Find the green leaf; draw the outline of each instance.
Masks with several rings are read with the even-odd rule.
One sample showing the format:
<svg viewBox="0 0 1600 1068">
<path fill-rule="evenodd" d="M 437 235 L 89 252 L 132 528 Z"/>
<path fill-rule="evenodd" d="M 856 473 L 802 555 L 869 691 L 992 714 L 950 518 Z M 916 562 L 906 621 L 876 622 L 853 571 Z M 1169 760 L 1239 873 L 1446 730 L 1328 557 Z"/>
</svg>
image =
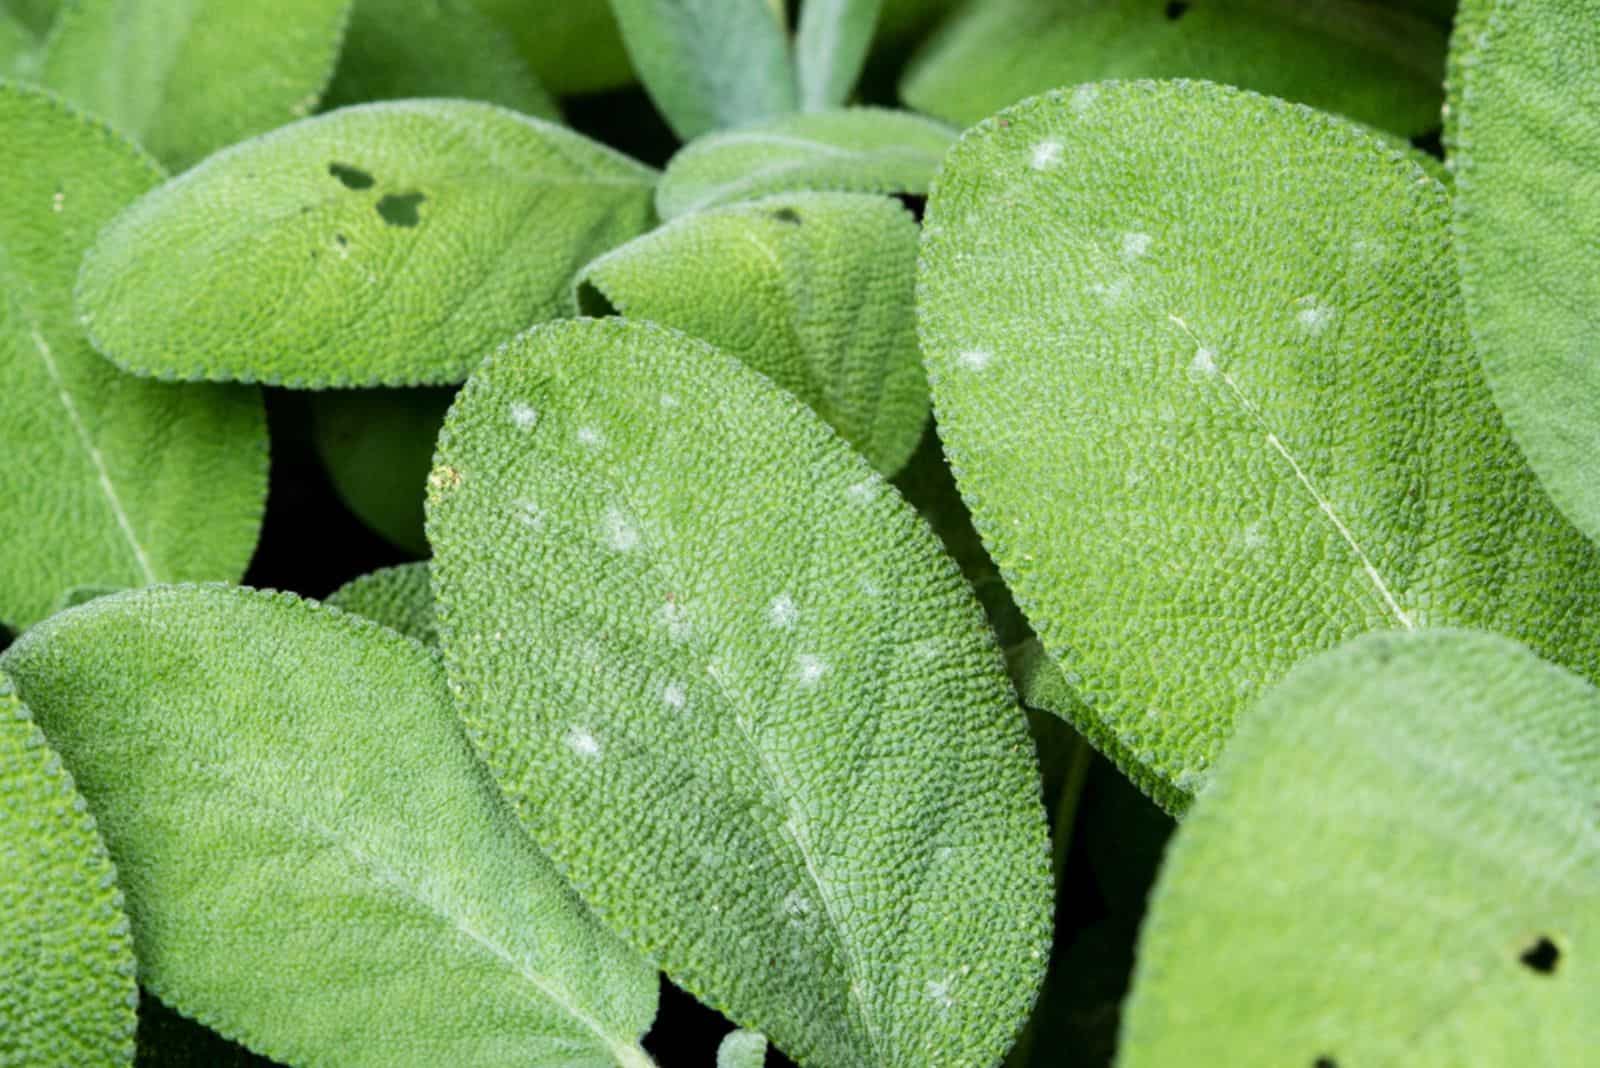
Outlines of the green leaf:
<svg viewBox="0 0 1600 1068">
<path fill-rule="evenodd" d="M 425 488 L 438 432 L 455 393 L 453 389 L 412 389 L 396 390 L 330 390 L 311 394 L 312 436 L 317 451 L 341 500 L 368 526 L 395 545 L 420 557 L 430 552 L 423 530 Z"/>
<path fill-rule="evenodd" d="M 914 288 L 919 229 L 908 211 L 888 198 L 855 194 L 799 193 L 687 215 L 588 264 L 579 277 L 579 303 L 603 301 L 624 315 L 669 325 L 721 347 L 801 398 L 885 475 L 901 469 L 917 446 L 927 419 L 928 393 L 915 333 Z"/>
<path fill-rule="evenodd" d="M 1438 125 L 1446 35 L 1428 19 L 1361 0 L 1321 0 L 1315 3 L 1249 0 L 1164 5 L 1156 0 L 987 0 L 967 6 L 916 59 L 902 80 L 901 96 L 910 106 L 965 127 L 1016 101 L 1060 86 L 1120 78 L 1201 78 L 1240 86 L 1332 111 L 1409 137 Z"/>
<path fill-rule="evenodd" d="M 27 25 L 9 11 L 4 2 L 0 0 L 0 77 L 26 77 L 41 47 L 41 41 Z"/>
<path fill-rule="evenodd" d="M 42 69 L 43 82 L 129 134 L 169 166 L 181 170 L 225 146 L 312 113 L 332 73 L 349 11 L 350 0 L 276 0 L 268 5 L 250 0 L 73 0 L 63 8 L 50 33 Z"/>
<path fill-rule="evenodd" d="M 370 622 L 286 595 L 223 587 L 161 587 L 103 599 L 29 630 L 0 660 L 75 773 L 95 812 L 124 882 L 143 984 L 173 1008 L 277 1061 L 344 1065 L 649 1064 L 635 1042 L 655 1013 L 656 981 L 652 969 L 597 924 L 514 820 L 462 735 L 437 658 L 417 644 Z"/>
<path fill-rule="evenodd" d="M 104 231 L 84 262 L 78 294 L 83 321 L 98 349 L 127 370 L 165 378 L 257 381 L 301 387 L 438 384 L 461 381 L 488 349 L 535 322 L 571 312 L 571 279 L 581 264 L 649 227 L 655 172 L 562 127 L 480 102 L 407 101 L 364 105 L 308 119 L 224 151 L 137 202 Z"/>
<path fill-rule="evenodd" d="M 1600 541 L 1600 485 L 1592 470 L 1600 448 L 1600 182 L 1600 49 L 1595 48 L 1600 0 L 1500 0 L 1464 73 L 1457 129 L 1456 245 L 1469 323 L 1486 373 L 1512 433 L 1559 507 L 1589 536 Z"/>
<path fill-rule="evenodd" d="M 807 0 L 801 7 L 794 45 L 800 107 L 808 112 L 841 106 L 848 98 L 862 69 L 882 5 L 882 0 Z"/>
<path fill-rule="evenodd" d="M 768 1043 L 766 1037 L 758 1032 L 737 1030 L 726 1035 L 718 1047 L 716 1063 L 716 1068 L 763 1068 L 766 1062 Z"/>
<path fill-rule="evenodd" d="M 1354 125 L 1320 112 L 1216 85 L 1183 83 L 1108 83 L 1034 98 L 970 132 L 951 154 L 927 209 L 919 288 L 920 335 L 945 446 L 981 535 L 1043 643 L 1089 708 L 1073 721 L 1160 803 L 1175 810 L 1201 785 L 1239 710 L 1304 656 L 1370 629 L 1454 625 L 1498 629 L 1589 675 L 1600 674 L 1600 554 L 1556 512 L 1504 429 L 1466 338 L 1449 242 L 1448 194 L 1414 163 Z"/>
<path fill-rule="evenodd" d="M 438 647 L 438 638 L 430 576 L 430 566 L 425 560 L 381 569 L 347 582 L 326 599 L 326 604 L 366 617 L 430 647 Z"/>
<path fill-rule="evenodd" d="M 90 814 L 69 773 L 29 715 L 9 680 L 0 674 L 0 886 L 0 1046 L 0 1063 L 18 1066 L 57 1064 L 96 1068 L 132 1064 L 137 991 L 131 942 L 113 867 Z"/>
<path fill-rule="evenodd" d="M 793 397 L 709 344 L 652 324 L 613 319 L 554 324 L 528 332 L 490 357 L 469 382 L 447 421 L 430 487 L 429 524 L 441 634 L 460 715 L 529 828 L 597 910 L 687 989 L 807 1065 L 984 1065 L 998 1061 L 1032 1002 L 1048 947 L 1052 897 L 1039 777 L 1029 739 L 978 605 L 930 531 L 874 471 Z"/>
<path fill-rule="evenodd" d="M 1496 5 L 1496 0 L 1461 0 L 1453 25 L 1447 54 L 1445 84 L 1445 102 L 1442 108 L 1442 143 L 1446 153 L 1446 166 L 1452 173 L 1456 168 L 1458 151 L 1457 130 L 1464 75 L 1472 63 Z"/>
<path fill-rule="evenodd" d="M 677 134 L 686 140 L 720 128 L 739 126 L 789 113 L 797 107 L 797 87 L 781 3 L 770 0 L 610 0 L 628 53 L 653 101 Z"/>
<path fill-rule="evenodd" d="M 355 0 L 337 70 L 326 97 L 329 107 L 387 99 L 443 97 L 474 99 L 497 104 L 537 117 L 560 120 L 559 109 L 511 38 L 469 0 Z"/>
<path fill-rule="evenodd" d="M 4 9 L 15 20 L 39 37 L 46 35 L 66 0 L 0 0 L 0 9 Z"/>
<path fill-rule="evenodd" d="M 120 373 L 94 353 L 73 316 L 72 288 L 79 260 L 100 227 L 162 177 L 153 162 L 110 130 L 43 92 L 0 84 L 0 142 L 6 146 L 6 165 L 0 168 L 0 430 L 0 571 L 0 622 L 23 628 L 43 618 L 71 587 L 123 587 L 179 579 L 238 579 L 255 546 L 266 490 L 266 431 L 259 391 L 237 387 L 176 386 L 140 381 Z"/>
<path fill-rule="evenodd" d="M 610 3 L 599 0 L 558 0 L 472 0 L 473 4 L 497 23 L 514 41 L 544 84 L 557 94 L 591 93 L 625 86 L 635 79 Z"/>
<path fill-rule="evenodd" d="M 793 115 L 745 129 L 708 135 L 683 148 L 670 162 L 656 192 L 656 208 L 664 220 L 694 211 L 786 191 L 845 191 L 867 193 L 926 193 L 935 170 L 957 134 L 941 123 L 904 112 L 875 108 L 853 108 L 834 111 Z"/>
<path fill-rule="evenodd" d="M 1403 1064 L 1414 1068 L 1583 1064 L 1600 1048 L 1600 957 L 1600 829 L 1593 812 L 1600 781 L 1600 695 L 1587 683 L 1500 637 L 1462 632 L 1371 635 L 1300 666 L 1247 717 L 1171 846 L 1143 931 L 1118 1063 L 1121 1067 Z"/>
</svg>

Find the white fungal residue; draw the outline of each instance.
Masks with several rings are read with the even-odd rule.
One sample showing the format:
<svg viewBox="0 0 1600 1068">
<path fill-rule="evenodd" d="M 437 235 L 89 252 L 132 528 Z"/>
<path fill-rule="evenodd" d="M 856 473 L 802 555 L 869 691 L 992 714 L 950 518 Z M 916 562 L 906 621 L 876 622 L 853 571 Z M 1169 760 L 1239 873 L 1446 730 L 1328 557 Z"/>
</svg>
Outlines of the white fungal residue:
<svg viewBox="0 0 1600 1068">
<path fill-rule="evenodd" d="M 878 493 L 878 483 L 873 479 L 869 478 L 856 482 L 847 488 L 846 495 L 853 504 L 860 505 L 868 504 L 876 498 Z"/>
<path fill-rule="evenodd" d="M 1125 278 L 1120 278 L 1108 283 L 1094 282 L 1088 287 L 1090 292 L 1099 297 L 1107 303 L 1119 303 L 1129 295 L 1132 287 L 1130 281 Z"/>
<path fill-rule="evenodd" d="M 687 696 L 685 686 L 679 682 L 670 682 L 663 690 L 662 699 L 665 704 L 672 708 L 681 710 L 686 706 Z"/>
<path fill-rule="evenodd" d="M 797 889 L 788 893 L 782 901 L 782 912 L 792 920 L 803 921 L 809 918 L 812 912 L 812 906 L 810 900 Z"/>
<path fill-rule="evenodd" d="M 659 403 L 662 408 L 667 409 L 677 408 L 679 402 L 673 394 L 669 393 L 661 393 L 659 399 Z"/>
<path fill-rule="evenodd" d="M 798 681 L 805 687 L 813 687 L 829 672 L 829 666 L 823 658 L 814 654 L 801 654 L 796 659 Z"/>
<path fill-rule="evenodd" d="M 615 507 L 607 509 L 602 519 L 602 535 L 607 545 L 618 552 L 627 552 L 636 549 L 640 543 L 640 534 L 626 513 Z"/>
<path fill-rule="evenodd" d="M 1129 232 L 1122 235 L 1121 248 L 1123 259 L 1134 260 L 1142 257 L 1148 252 L 1153 240 L 1150 235 L 1140 232 Z"/>
<path fill-rule="evenodd" d="M 545 521 L 543 511 L 533 502 L 528 499 L 517 502 L 516 509 L 518 519 L 530 529 L 536 532 L 543 530 Z"/>
<path fill-rule="evenodd" d="M 1303 302 L 1308 304 L 1297 313 L 1297 320 L 1303 329 L 1314 335 L 1322 333 L 1331 322 L 1335 314 L 1332 308 L 1317 302 L 1310 298 Z"/>
<path fill-rule="evenodd" d="M 682 605 L 674 601 L 667 601 L 659 608 L 657 615 L 661 625 L 665 628 L 670 639 L 676 642 L 685 642 L 692 636 L 693 628 L 687 612 Z"/>
<path fill-rule="evenodd" d="M 799 613 L 796 603 L 788 593 L 783 593 L 773 599 L 769 606 L 767 616 L 769 622 L 773 627 L 781 630 L 788 629 L 797 621 Z"/>
<path fill-rule="evenodd" d="M 593 733 L 587 728 L 575 725 L 569 729 L 564 742 L 574 754 L 589 759 L 599 759 L 601 752 L 601 745 Z"/>
<path fill-rule="evenodd" d="M 1215 354 L 1213 350 L 1202 347 L 1197 349 L 1190 365 L 1191 373 L 1202 376 L 1211 376 L 1216 374 L 1218 369 L 1215 360 Z"/>
<path fill-rule="evenodd" d="M 597 427 L 585 425 L 578 428 L 576 432 L 576 438 L 579 443 L 590 448 L 597 448 L 605 443 L 605 436 Z"/>
<path fill-rule="evenodd" d="M 1247 549 L 1254 550 L 1264 547 L 1268 543 L 1269 539 L 1263 531 L 1261 522 L 1253 522 L 1244 528 L 1243 537 L 1243 543 Z"/>
<path fill-rule="evenodd" d="M 1074 112 L 1081 115 L 1087 112 L 1095 103 L 1098 97 L 1098 88 L 1093 85 L 1081 85 L 1074 92 L 1071 99 L 1071 105 Z"/>
<path fill-rule="evenodd" d="M 941 1009 L 948 1009 L 954 1006 L 955 1000 L 953 993 L 953 981 L 949 978 L 938 980 L 930 980 L 925 985 L 925 990 L 928 997 L 940 1005 Z"/>
<path fill-rule="evenodd" d="M 517 402 L 511 405 L 510 412 L 512 422 L 520 430 L 530 430 L 538 423 L 539 413 L 527 403 Z"/>
<path fill-rule="evenodd" d="M 1054 166 L 1060 159 L 1063 148 L 1061 142 L 1054 140 L 1048 140 L 1038 143 L 1033 149 L 1030 162 L 1033 169 L 1042 171 Z"/>
<path fill-rule="evenodd" d="M 992 354 L 985 350 L 968 350 L 960 353 L 957 358 L 958 365 L 969 371 L 981 371 L 987 368 L 992 361 Z"/>
</svg>

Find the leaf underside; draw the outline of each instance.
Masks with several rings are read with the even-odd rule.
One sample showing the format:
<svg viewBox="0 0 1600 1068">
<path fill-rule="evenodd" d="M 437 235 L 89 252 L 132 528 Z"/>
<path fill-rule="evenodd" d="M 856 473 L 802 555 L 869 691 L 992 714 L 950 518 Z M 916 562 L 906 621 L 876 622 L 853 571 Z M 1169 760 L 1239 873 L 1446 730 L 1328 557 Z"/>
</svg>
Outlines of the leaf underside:
<svg viewBox="0 0 1600 1068">
<path fill-rule="evenodd" d="M 430 647 L 437 647 L 438 639 L 428 562 L 421 561 L 381 569 L 348 581 L 326 599 L 326 604 L 363 616 Z"/>
</svg>

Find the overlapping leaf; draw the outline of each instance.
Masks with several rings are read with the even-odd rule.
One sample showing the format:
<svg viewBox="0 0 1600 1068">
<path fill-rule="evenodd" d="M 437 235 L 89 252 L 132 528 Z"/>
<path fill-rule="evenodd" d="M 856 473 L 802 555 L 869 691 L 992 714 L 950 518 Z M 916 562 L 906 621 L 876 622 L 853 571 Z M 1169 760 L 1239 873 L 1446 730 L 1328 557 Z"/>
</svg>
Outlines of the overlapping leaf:
<svg viewBox="0 0 1600 1068">
<path fill-rule="evenodd" d="M 402 390 L 328 390 L 311 395 L 312 440 L 340 498 L 364 523 L 395 545 L 416 555 L 427 555 L 428 548 L 423 529 L 423 500 L 437 435 L 455 390 L 414 388 Z"/>
<path fill-rule="evenodd" d="M 1353 125 L 1308 109 L 1204 83 L 1105 83 L 1033 99 L 970 132 L 952 153 L 929 205 L 918 294 L 922 341 L 945 447 L 987 546 L 1045 646 L 1089 707 L 1075 722 L 1145 788 L 1174 809 L 1201 785 L 1239 710 L 1304 656 L 1370 629 L 1454 624 L 1498 629 L 1591 676 L 1600 671 L 1600 554 L 1555 510 L 1503 427 L 1465 333 L 1448 233 L 1450 210 L 1445 190 L 1408 159 Z"/>
<path fill-rule="evenodd" d="M 992 1065 L 1004 1051 L 1032 1000 L 1048 943 L 1052 896 L 1037 764 L 979 608 L 927 528 L 870 467 L 793 397 L 710 345 L 655 325 L 611 318 L 541 326 L 494 354 L 470 380 L 447 421 L 430 487 L 429 520 L 442 640 L 461 715 L 526 824 L 601 913 L 685 986 L 806 1065 Z"/>
<path fill-rule="evenodd" d="M 847 101 L 859 75 L 883 5 L 881 0 L 807 0 L 801 6 L 794 40 L 795 66 L 798 88 L 798 103 L 804 111 L 817 111 L 837 107 Z"/>
<path fill-rule="evenodd" d="M 532 323 L 571 311 L 571 277 L 583 263 L 649 227 L 655 172 L 562 127 L 486 104 L 463 101 L 408 101 L 363 105 L 296 123 L 221 153 L 137 202 L 106 229 L 85 260 L 78 293 L 82 319 L 100 351 L 128 370 L 167 378 L 259 381 L 305 387 L 459 382 L 488 349 Z"/>
<path fill-rule="evenodd" d="M 161 587 L 106 598 L 33 628 L 0 658 L 94 806 L 127 894 L 142 982 L 171 1006 L 268 1056 L 290 1063 L 358 1065 L 647 1065 L 636 1041 L 654 1016 L 654 971 L 595 922 L 516 822 L 459 731 L 438 659 L 416 643 L 364 620 L 283 595 L 220 587 Z"/>
<path fill-rule="evenodd" d="M 439 644 L 428 562 L 422 561 L 380 569 L 347 582 L 327 598 L 326 604 L 366 617 L 431 647 Z"/>
<path fill-rule="evenodd" d="M 591 93 L 627 85 L 635 78 L 608 0 L 584 0 L 580 2 L 541 0 L 470 0 L 509 35 L 545 85 L 558 94 Z"/>
<path fill-rule="evenodd" d="M 1593 810 L 1600 783 L 1600 695 L 1591 685 L 1499 637 L 1461 632 L 1371 635 L 1299 666 L 1247 716 L 1171 847 L 1143 931 L 1118 1064 L 1124 1067 L 1405 1064 L 1419 1068 L 1499 1068 L 1512 1064 L 1580 1065 L 1600 1046 L 1600 960 L 1592 951 L 1600 934 L 1600 832 Z"/>
<path fill-rule="evenodd" d="M 92 350 L 74 318 L 71 293 L 79 261 L 100 227 L 162 178 L 154 162 L 111 131 L 45 93 L 0 84 L 0 141 L 6 145 L 7 163 L 0 171 L 0 453 L 0 608 L 0 623 L 21 627 L 37 622 L 72 588 L 114 588 L 181 579 L 238 579 L 255 546 L 266 486 L 265 428 L 259 393 L 243 387 L 175 386 L 140 381 L 117 371 Z"/>
</svg>

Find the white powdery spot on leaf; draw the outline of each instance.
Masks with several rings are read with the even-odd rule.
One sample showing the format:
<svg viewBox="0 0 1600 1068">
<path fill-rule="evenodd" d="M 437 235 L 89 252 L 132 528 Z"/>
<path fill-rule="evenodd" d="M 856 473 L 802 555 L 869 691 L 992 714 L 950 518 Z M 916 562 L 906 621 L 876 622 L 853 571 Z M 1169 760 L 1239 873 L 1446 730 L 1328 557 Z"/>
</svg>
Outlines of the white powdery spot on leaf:
<svg viewBox="0 0 1600 1068">
<path fill-rule="evenodd" d="M 769 623 L 775 628 L 782 630 L 791 628 L 797 620 L 799 614 L 797 605 L 790 594 L 783 593 L 773 599 L 769 606 L 767 615 Z"/>
<path fill-rule="evenodd" d="M 536 409 L 526 403 L 516 402 L 511 405 L 510 414 L 513 424 L 520 430 L 530 430 L 538 424 L 539 414 Z"/>
<path fill-rule="evenodd" d="M 1107 303 L 1115 304 L 1120 302 L 1128 296 L 1132 288 L 1131 282 L 1125 278 L 1121 278 L 1108 283 L 1102 282 L 1090 283 L 1089 291 L 1103 300 Z"/>
<path fill-rule="evenodd" d="M 830 669 L 828 663 L 822 658 L 814 654 L 801 654 L 796 658 L 797 678 L 801 685 L 808 688 L 817 685 Z"/>
<path fill-rule="evenodd" d="M 672 409 L 677 407 L 679 403 L 678 399 L 671 393 L 661 393 L 659 399 L 660 406 L 664 409 Z"/>
<path fill-rule="evenodd" d="M 1083 114 L 1090 110 L 1097 101 L 1099 94 L 1098 88 L 1093 85 L 1081 85 L 1073 93 L 1071 99 L 1071 107 L 1076 114 Z"/>
<path fill-rule="evenodd" d="M 867 478 L 853 484 L 847 488 L 846 493 L 849 500 L 858 506 L 868 504 L 877 498 L 879 491 L 879 482 L 873 478 Z"/>
<path fill-rule="evenodd" d="M 953 978 L 948 978 L 937 980 L 930 980 L 925 983 L 925 991 L 928 998 L 939 1004 L 942 1009 L 948 1009 L 954 1006 L 955 1000 L 953 993 Z"/>
<path fill-rule="evenodd" d="M 803 921 L 809 918 L 812 912 L 812 906 L 810 900 L 798 890 L 788 892 L 782 902 L 782 913 L 793 920 Z"/>
<path fill-rule="evenodd" d="M 992 354 L 985 350 L 968 350 L 960 353 L 957 358 L 958 365 L 969 371 L 981 371 L 987 368 L 992 361 Z"/>
<path fill-rule="evenodd" d="M 580 445 L 591 448 L 597 448 L 605 444 L 605 436 L 597 427 L 585 425 L 578 428 L 576 432 L 576 439 Z"/>
<path fill-rule="evenodd" d="M 692 623 L 684 606 L 674 601 L 666 601 L 657 612 L 658 620 L 666 630 L 669 638 L 676 642 L 685 642 L 693 635 Z"/>
<path fill-rule="evenodd" d="M 1153 240 L 1150 235 L 1140 232 L 1129 232 L 1122 235 L 1121 248 L 1122 256 L 1128 260 L 1133 260 L 1143 257 L 1149 250 Z"/>
<path fill-rule="evenodd" d="M 682 709 L 686 706 L 687 695 L 685 686 L 679 682 L 671 682 L 665 686 L 662 695 L 663 702 L 670 707 L 676 709 Z"/>
<path fill-rule="evenodd" d="M 1202 347 L 1197 349 L 1190 365 L 1190 372 L 1199 376 L 1214 376 L 1218 370 L 1215 360 L 1215 354 L 1213 350 Z"/>
<path fill-rule="evenodd" d="M 606 544 L 616 551 L 627 552 L 637 549 L 640 543 L 640 533 L 627 514 L 619 508 L 612 507 L 607 509 L 602 519 L 602 534 Z"/>
<path fill-rule="evenodd" d="M 1030 164 L 1034 170 L 1045 170 L 1056 164 L 1060 159 L 1063 149 L 1062 143 L 1055 140 L 1047 140 L 1039 143 L 1033 148 Z"/>
<path fill-rule="evenodd" d="M 1263 547 L 1268 543 L 1269 539 L 1262 529 L 1262 524 L 1258 522 L 1253 522 L 1246 527 L 1243 534 L 1244 547 L 1254 550 Z"/>
<path fill-rule="evenodd" d="M 589 728 L 575 725 L 569 729 L 565 738 L 565 744 L 575 754 L 581 757 L 598 760 L 601 755 L 601 746 L 599 741 Z"/>
<path fill-rule="evenodd" d="M 543 530 L 545 521 L 544 513 L 533 501 L 523 500 L 516 504 L 516 513 L 519 521 L 532 530 L 536 532 Z"/>
<path fill-rule="evenodd" d="M 1332 308 L 1314 301 L 1310 302 L 1298 312 L 1296 318 L 1301 327 L 1313 335 L 1322 333 L 1331 323 L 1335 314 Z"/>
</svg>

